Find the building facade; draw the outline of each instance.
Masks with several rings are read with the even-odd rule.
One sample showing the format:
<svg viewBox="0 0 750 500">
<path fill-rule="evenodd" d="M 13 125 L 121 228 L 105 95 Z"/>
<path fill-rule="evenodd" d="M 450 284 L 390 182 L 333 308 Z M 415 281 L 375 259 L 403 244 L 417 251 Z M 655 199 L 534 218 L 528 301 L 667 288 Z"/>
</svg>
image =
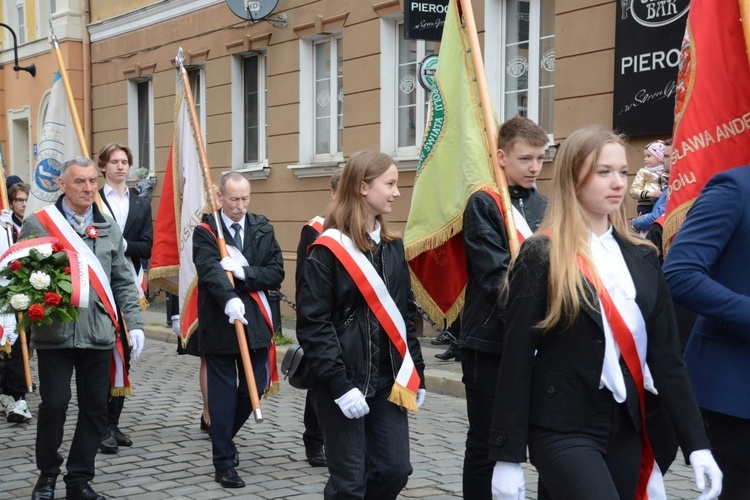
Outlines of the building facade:
<svg viewBox="0 0 750 500">
<path fill-rule="evenodd" d="M 302 224 L 315 215 L 324 214 L 328 201 L 328 177 L 355 151 L 375 148 L 393 156 L 400 165 L 401 198 L 390 219 L 401 229 L 406 221 L 427 112 L 427 93 L 417 81 L 418 65 L 427 54 L 439 53 L 439 42 L 405 39 L 404 0 L 280 0 L 266 21 L 253 22 L 237 17 L 229 7 L 244 4 L 241 0 L 144 0 L 125 2 L 91 0 L 81 7 L 75 0 L 57 0 L 51 18 L 59 24 L 61 3 L 71 15 L 66 18 L 66 57 L 92 154 L 111 140 L 127 143 L 135 153 L 135 166 L 148 168 L 157 179 L 153 208 L 155 214 L 173 132 L 175 96 L 181 86 L 175 66 L 176 53 L 181 46 L 204 136 L 213 179 L 217 182 L 223 172 L 240 171 L 253 182 L 251 210 L 266 215 L 273 223 L 284 254 L 287 277 L 281 291 L 292 297 L 295 251 Z M 620 2 L 605 0 L 474 0 L 473 7 L 483 50 L 490 92 L 500 121 L 520 113 L 538 122 L 549 133 L 551 149 L 579 126 L 594 123 L 613 126 L 613 75 L 616 15 Z M 11 172 L 17 173 L 33 163 L 34 124 L 40 123 L 39 109 L 56 68 L 43 30 L 44 4 L 50 13 L 50 0 L 3 0 L 3 20 L 20 3 L 33 8 L 36 41 L 20 45 L 25 60 L 36 62 L 38 73 L 34 79 L 22 73 L 16 81 L 8 66 L 8 42 L 3 43 L 0 97 L 0 141 L 13 157 Z M 26 115 L 28 122 L 28 158 L 25 164 L 15 158 L 16 133 L 11 130 Z M 634 141 L 629 156 L 633 175 L 642 164 L 643 139 Z M 539 187 L 543 193 L 552 169 L 548 166 Z"/>
</svg>

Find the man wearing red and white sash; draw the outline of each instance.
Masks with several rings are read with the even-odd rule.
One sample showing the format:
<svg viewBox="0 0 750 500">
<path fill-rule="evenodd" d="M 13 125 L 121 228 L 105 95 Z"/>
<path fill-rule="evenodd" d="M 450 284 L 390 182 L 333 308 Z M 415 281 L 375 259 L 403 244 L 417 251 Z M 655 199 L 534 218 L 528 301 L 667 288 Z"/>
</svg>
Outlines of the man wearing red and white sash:
<svg viewBox="0 0 750 500">
<path fill-rule="evenodd" d="M 471 195 L 464 211 L 463 234 L 468 280 L 460 336 L 461 358 L 469 424 L 463 467 L 463 497 L 468 499 L 491 500 L 491 480 L 495 461 L 488 458 L 491 413 L 487 410 L 494 400 L 501 357 L 504 326 L 504 309 L 498 305 L 503 287 L 505 275 L 510 262 L 510 251 L 498 195 L 489 189 L 482 189 Z M 498 161 L 505 171 L 520 243 L 538 228 L 547 206 L 547 200 L 536 191 L 536 181 L 541 172 L 548 136 L 542 128 L 526 118 L 514 117 L 503 124 L 498 134 Z"/>
<path fill-rule="evenodd" d="M 67 499 L 104 499 L 88 485 L 95 475 L 94 461 L 100 441 L 106 427 L 106 405 L 110 384 L 110 368 L 118 330 L 118 305 L 130 330 L 134 359 L 140 354 L 143 344 L 145 322 L 140 312 L 133 278 L 124 258 L 121 232 L 116 222 L 100 212 L 94 203 L 98 178 L 95 164 L 88 158 L 77 157 L 69 160 L 62 166 L 59 181 L 62 194 L 56 203 L 25 217 L 20 238 L 51 236 L 58 238 L 65 248 L 77 253 L 86 264 L 89 285 L 82 295 L 88 295 L 88 307 L 81 307 L 78 320 L 73 323 L 54 323 L 50 325 L 31 326 L 31 344 L 37 350 L 41 403 L 39 407 L 36 443 L 36 462 L 41 474 L 32 494 L 32 500 L 53 499 L 55 484 L 64 458 L 59 453 L 68 404 L 71 397 L 70 385 L 73 369 L 76 373 L 76 387 L 79 413 L 75 432 L 68 457 L 65 479 Z"/>
<path fill-rule="evenodd" d="M 265 291 L 279 288 L 284 277 L 283 259 L 273 228 L 265 217 L 247 212 L 251 191 L 250 182 L 241 174 L 233 172 L 222 177 L 217 192 L 222 208 L 219 215 L 230 256 L 221 260 L 216 236 L 217 224 L 212 215 L 204 216 L 203 222 L 195 228 L 193 238 L 193 258 L 198 278 L 198 316 L 199 352 L 206 358 L 209 412 L 211 416 L 211 433 L 215 480 L 226 488 L 240 488 L 246 486 L 235 470 L 240 461 L 233 439 L 250 415 L 252 408 L 234 324 L 236 319 L 246 325 L 246 337 L 259 394 L 263 393 L 268 387 L 275 361 L 268 365 L 272 345 L 273 333 Z M 226 271 L 234 275 L 234 287 L 229 281 Z"/>
</svg>

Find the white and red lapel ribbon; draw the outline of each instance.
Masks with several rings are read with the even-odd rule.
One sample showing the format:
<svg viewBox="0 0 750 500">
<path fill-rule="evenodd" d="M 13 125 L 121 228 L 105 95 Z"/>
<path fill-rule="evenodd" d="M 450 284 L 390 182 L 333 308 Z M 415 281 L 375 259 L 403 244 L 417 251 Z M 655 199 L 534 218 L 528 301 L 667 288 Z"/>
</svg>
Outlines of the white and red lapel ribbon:
<svg viewBox="0 0 750 500">
<path fill-rule="evenodd" d="M 643 368 L 644 364 L 639 355 L 633 335 L 625 322 L 606 288 L 598 277 L 592 271 L 586 260 L 579 255 L 576 260 L 579 268 L 587 279 L 594 285 L 602 305 L 604 314 L 611 327 L 613 334 L 627 367 L 631 374 L 638 390 L 639 405 L 642 425 L 641 436 L 641 465 L 636 500 L 667 500 L 662 476 L 654 457 L 653 451 L 648 440 L 645 417 L 645 394 Z"/>
<path fill-rule="evenodd" d="M 71 304 L 75 307 L 84 308 L 88 307 L 89 297 L 89 288 L 88 273 L 86 270 L 86 259 L 70 249 L 66 248 L 63 251 L 67 254 L 71 273 L 71 283 L 72 287 L 71 300 Z M 0 268 L 5 268 L 12 261 L 28 256 L 32 249 L 38 249 L 46 245 L 51 248 L 55 243 L 60 243 L 59 239 L 52 236 L 35 238 L 19 242 L 10 247 L 0 258 Z"/>
<path fill-rule="evenodd" d="M 337 229 L 329 228 L 319 236 L 313 245 L 322 245 L 328 248 L 341 263 L 352 278 L 365 299 L 368 305 L 402 358 L 402 364 L 396 376 L 395 382 L 415 395 L 420 385 L 420 378 L 415 366 L 408 347 L 406 335 L 406 325 L 399 309 L 388 291 L 384 282 L 366 256 L 354 246 L 352 240 Z"/>
<path fill-rule="evenodd" d="M 512 211 L 518 237 L 519 243 L 522 243 L 527 238 L 531 236 L 533 232 L 524 217 L 516 207 L 511 204 Z M 504 220 L 504 214 L 499 194 L 489 188 L 482 188 L 481 190 L 489 194 L 497 204 L 501 216 Z"/>
</svg>

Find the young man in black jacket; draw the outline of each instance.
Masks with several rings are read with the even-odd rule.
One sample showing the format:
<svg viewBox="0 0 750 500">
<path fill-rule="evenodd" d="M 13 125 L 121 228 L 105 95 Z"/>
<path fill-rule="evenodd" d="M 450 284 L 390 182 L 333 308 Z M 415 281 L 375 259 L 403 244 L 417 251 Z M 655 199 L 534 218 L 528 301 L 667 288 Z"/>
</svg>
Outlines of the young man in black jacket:
<svg viewBox="0 0 750 500">
<path fill-rule="evenodd" d="M 486 409 L 493 404 L 502 350 L 502 341 L 504 322 L 501 298 L 505 276 L 510 260 L 508 238 L 497 194 L 488 189 L 481 189 L 470 196 L 463 217 L 463 235 L 468 277 L 460 337 L 461 359 L 466 396 L 469 427 L 467 436 L 463 470 L 463 497 L 474 500 L 491 499 L 491 481 L 495 461 L 488 459 L 491 412 Z M 536 191 L 536 181 L 541 171 L 548 137 L 543 129 L 528 119 L 518 116 L 505 122 L 500 129 L 498 140 L 498 161 L 506 173 L 519 240 L 536 230 L 541 221 L 547 205 L 546 199 Z"/>
</svg>

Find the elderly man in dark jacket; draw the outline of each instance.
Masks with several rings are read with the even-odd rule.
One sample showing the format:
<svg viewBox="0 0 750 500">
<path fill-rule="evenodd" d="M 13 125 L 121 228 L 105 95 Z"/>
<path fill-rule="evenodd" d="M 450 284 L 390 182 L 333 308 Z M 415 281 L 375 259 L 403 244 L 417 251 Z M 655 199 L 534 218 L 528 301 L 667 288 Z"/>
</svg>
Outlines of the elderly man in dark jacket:
<svg viewBox="0 0 750 500">
<path fill-rule="evenodd" d="M 252 412 L 249 394 L 234 324 L 236 319 L 246 325 L 245 332 L 259 394 L 265 389 L 269 374 L 267 370 L 268 350 L 271 345 L 273 332 L 264 318 L 261 303 L 251 296 L 279 287 L 284 277 L 282 254 L 271 225 L 265 217 L 247 212 L 251 190 L 250 182 L 239 173 L 229 173 L 222 178 L 217 195 L 222 205 L 219 217 L 227 243 L 239 251 L 240 255 L 221 259 L 217 242 L 217 223 L 212 216 L 204 216 L 204 223 L 195 228 L 193 239 L 193 257 L 198 277 L 198 312 L 200 340 L 199 350 L 206 358 L 208 381 L 208 401 L 211 418 L 211 430 L 215 478 L 224 488 L 240 488 L 246 486 L 235 470 L 239 462 L 236 448 L 232 440 Z M 227 271 L 234 275 L 234 286 L 229 282 Z"/>
</svg>

